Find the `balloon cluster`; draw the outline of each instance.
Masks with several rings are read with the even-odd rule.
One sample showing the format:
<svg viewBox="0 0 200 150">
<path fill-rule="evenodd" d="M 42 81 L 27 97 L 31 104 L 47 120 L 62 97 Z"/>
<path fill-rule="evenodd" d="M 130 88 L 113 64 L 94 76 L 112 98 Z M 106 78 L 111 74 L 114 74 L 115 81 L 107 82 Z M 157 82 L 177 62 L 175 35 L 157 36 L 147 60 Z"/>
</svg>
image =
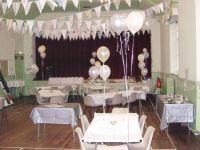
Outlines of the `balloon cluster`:
<svg viewBox="0 0 200 150">
<path fill-rule="evenodd" d="M 90 63 L 94 66 L 91 66 L 89 69 L 89 76 L 94 80 L 100 75 L 101 79 L 102 78 L 105 82 L 106 80 L 110 75 L 111 71 L 110 72 L 110 67 L 104 64 L 107 61 L 110 56 L 110 52 L 108 48 L 104 46 L 98 48 L 97 53 L 96 52 L 92 52 L 92 57 L 94 57 L 90 59 Z M 95 59 L 96 55 L 97 57 L 100 61 L 95 61 Z M 103 64 L 104 65 L 101 65 L 101 61 Z"/>
<path fill-rule="evenodd" d="M 148 73 L 147 67 L 146 69 L 145 66 L 144 60 L 149 58 L 149 54 L 146 48 L 143 48 L 143 53 L 139 54 L 138 57 L 138 62 L 139 60 L 138 66 L 141 71 L 142 76 L 145 77 Z"/>
<path fill-rule="evenodd" d="M 113 31 L 117 33 L 119 35 L 122 31 L 126 31 L 127 29 L 131 31 L 132 34 L 134 34 L 143 26 L 144 18 L 140 12 L 132 11 L 134 12 L 129 13 L 128 16 L 125 14 L 124 13 L 120 14 L 113 14 L 110 19 L 110 25 Z"/>
<path fill-rule="evenodd" d="M 45 59 L 46 55 L 45 50 L 46 52 L 46 47 L 44 45 L 40 45 L 42 46 L 39 46 L 38 51 L 40 53 L 40 57 L 43 59 Z"/>
</svg>

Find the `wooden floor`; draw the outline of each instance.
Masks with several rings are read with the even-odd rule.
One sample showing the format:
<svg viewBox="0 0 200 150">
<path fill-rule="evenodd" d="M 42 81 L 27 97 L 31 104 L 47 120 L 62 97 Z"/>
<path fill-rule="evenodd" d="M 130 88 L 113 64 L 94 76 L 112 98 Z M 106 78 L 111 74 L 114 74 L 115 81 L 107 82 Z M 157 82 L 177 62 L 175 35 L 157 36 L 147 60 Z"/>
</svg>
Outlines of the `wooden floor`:
<svg viewBox="0 0 200 150">
<path fill-rule="evenodd" d="M 4 116 L 3 123 L 0 129 L 0 150 L 17 149 L 15 150 L 45 149 L 49 150 L 79 149 L 79 142 L 77 136 L 74 138 L 72 134 L 72 128 L 68 125 L 46 125 L 46 132 L 41 134 L 41 135 L 38 139 L 37 134 L 37 126 L 31 121 L 30 116 L 33 106 L 34 108 L 37 104 L 33 103 L 34 97 L 28 97 L 30 98 L 25 98 L 19 102 L 19 103 L 6 108 L 7 116 L 8 121 L 7 122 Z M 155 127 L 156 129 L 153 139 L 152 144 L 153 149 L 167 149 L 190 150 L 200 150 L 200 136 L 195 136 L 192 134 L 188 135 L 187 128 L 178 124 L 174 124 L 170 125 L 169 132 L 169 136 L 165 131 L 161 131 L 159 128 L 160 122 L 150 102 L 145 102 L 147 103 L 143 103 L 143 110 L 144 114 L 148 116 L 147 123 L 148 126 L 151 125 Z M 131 111 L 138 112 L 138 103 L 136 103 Z M 80 98 L 75 101 L 77 102 L 81 102 Z M 79 125 L 80 127 L 80 120 Z"/>
</svg>

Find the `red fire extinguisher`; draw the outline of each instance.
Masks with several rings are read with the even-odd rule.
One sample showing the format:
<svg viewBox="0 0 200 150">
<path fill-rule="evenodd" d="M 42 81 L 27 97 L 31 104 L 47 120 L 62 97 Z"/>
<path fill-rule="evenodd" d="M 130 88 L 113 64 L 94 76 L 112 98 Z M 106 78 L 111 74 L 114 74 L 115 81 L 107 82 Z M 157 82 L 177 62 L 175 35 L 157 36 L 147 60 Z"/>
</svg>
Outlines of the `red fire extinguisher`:
<svg viewBox="0 0 200 150">
<path fill-rule="evenodd" d="M 161 88 L 161 80 L 158 76 L 156 82 L 156 87 L 159 88 Z"/>
</svg>

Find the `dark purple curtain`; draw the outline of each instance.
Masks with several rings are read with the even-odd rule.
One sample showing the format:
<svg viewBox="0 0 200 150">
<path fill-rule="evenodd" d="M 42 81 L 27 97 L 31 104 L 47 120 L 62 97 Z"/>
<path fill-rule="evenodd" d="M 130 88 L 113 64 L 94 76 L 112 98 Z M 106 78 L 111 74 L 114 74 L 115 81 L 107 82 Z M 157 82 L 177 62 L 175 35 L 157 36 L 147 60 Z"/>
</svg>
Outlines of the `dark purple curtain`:
<svg viewBox="0 0 200 150">
<path fill-rule="evenodd" d="M 106 46 L 110 51 L 110 58 L 104 63 L 109 66 L 111 70 L 111 74 L 109 78 L 122 78 L 124 75 L 122 60 L 121 56 L 117 50 L 117 43 L 120 43 L 119 37 L 115 38 L 111 36 L 111 38 L 106 38 L 102 37 L 101 39 L 96 38 L 95 41 L 91 38 L 87 40 L 68 40 L 70 39 L 64 40 L 62 39 L 58 41 L 58 40 L 45 39 L 41 38 L 36 38 L 36 63 L 39 67 L 39 71 L 36 77 L 37 81 L 42 79 L 42 70 L 44 76 L 43 80 L 47 80 L 50 76 L 53 77 L 65 77 L 80 76 L 88 79 L 88 71 L 91 66 L 90 62 L 89 62 L 92 57 L 92 52 L 97 50 L 100 46 Z M 151 35 L 147 32 L 144 33 L 140 32 L 140 34 L 135 34 L 135 36 L 131 35 L 129 39 L 128 46 L 129 44 L 129 51 L 127 48 L 127 66 L 128 76 L 132 75 L 130 71 L 131 65 L 131 59 L 132 45 L 133 47 L 133 56 L 132 76 L 133 76 L 139 79 L 141 78 L 141 73 L 138 67 L 138 61 L 137 56 L 142 53 L 143 48 L 147 48 L 148 52 L 149 52 L 150 56 L 145 62 L 148 70 L 148 74 L 147 77 L 151 77 L 151 43 L 150 45 Z M 44 60 L 43 71 L 42 68 L 42 64 L 40 55 L 37 48 L 41 45 L 46 45 L 46 57 Z M 123 35 L 120 36 L 124 39 Z M 96 57 L 95 60 L 99 60 Z M 134 42 L 134 47 L 133 45 Z"/>
</svg>

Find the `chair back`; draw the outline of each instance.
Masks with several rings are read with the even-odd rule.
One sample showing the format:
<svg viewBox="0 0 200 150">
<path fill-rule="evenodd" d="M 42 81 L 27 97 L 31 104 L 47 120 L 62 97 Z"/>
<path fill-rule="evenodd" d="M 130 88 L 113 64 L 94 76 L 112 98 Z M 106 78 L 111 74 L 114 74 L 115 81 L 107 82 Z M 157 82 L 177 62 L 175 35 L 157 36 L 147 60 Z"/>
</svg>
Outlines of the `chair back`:
<svg viewBox="0 0 200 150">
<path fill-rule="evenodd" d="M 118 105 L 122 103 L 123 99 L 123 98 L 122 94 L 115 94 L 113 98 L 112 99 L 111 105 Z"/>
<path fill-rule="evenodd" d="M 129 103 L 134 102 L 137 100 L 137 94 L 138 93 L 134 92 L 130 94 L 129 99 Z"/>
<path fill-rule="evenodd" d="M 36 99 L 38 104 L 44 104 L 43 100 L 42 99 L 38 93 L 34 94 L 36 95 Z"/>
<path fill-rule="evenodd" d="M 50 103 L 64 103 L 65 101 L 65 96 L 52 96 L 50 99 Z"/>
<path fill-rule="evenodd" d="M 114 146 L 102 145 L 98 145 L 96 150 L 128 150 L 128 146 L 126 145 L 118 145 Z"/>
<path fill-rule="evenodd" d="M 154 132 L 155 132 L 155 128 L 151 126 L 149 126 L 146 131 L 144 136 L 143 141 L 145 146 L 145 150 L 150 150 L 151 148 L 151 144 Z"/>
<path fill-rule="evenodd" d="M 5 99 L 0 97 L 0 109 L 1 111 L 4 107 L 4 101 Z"/>
<path fill-rule="evenodd" d="M 83 131 L 84 135 L 86 131 L 90 124 L 86 115 L 81 115 L 80 118 L 82 126 Z"/>
<path fill-rule="evenodd" d="M 118 108 L 116 107 L 112 109 L 112 113 L 129 113 L 129 109 L 127 108 Z"/>
<path fill-rule="evenodd" d="M 91 96 L 84 96 L 84 104 L 87 106 L 92 107 L 96 107 L 97 105 Z"/>
<path fill-rule="evenodd" d="M 85 146 L 82 140 L 83 134 L 83 133 L 80 127 L 77 127 L 75 130 L 75 131 L 77 134 L 79 138 L 80 148 L 80 150 L 86 150 Z"/>
<path fill-rule="evenodd" d="M 141 132 L 142 136 L 143 135 L 143 131 L 144 127 L 147 117 L 146 115 L 143 115 L 140 117 L 139 124 Z"/>
</svg>

